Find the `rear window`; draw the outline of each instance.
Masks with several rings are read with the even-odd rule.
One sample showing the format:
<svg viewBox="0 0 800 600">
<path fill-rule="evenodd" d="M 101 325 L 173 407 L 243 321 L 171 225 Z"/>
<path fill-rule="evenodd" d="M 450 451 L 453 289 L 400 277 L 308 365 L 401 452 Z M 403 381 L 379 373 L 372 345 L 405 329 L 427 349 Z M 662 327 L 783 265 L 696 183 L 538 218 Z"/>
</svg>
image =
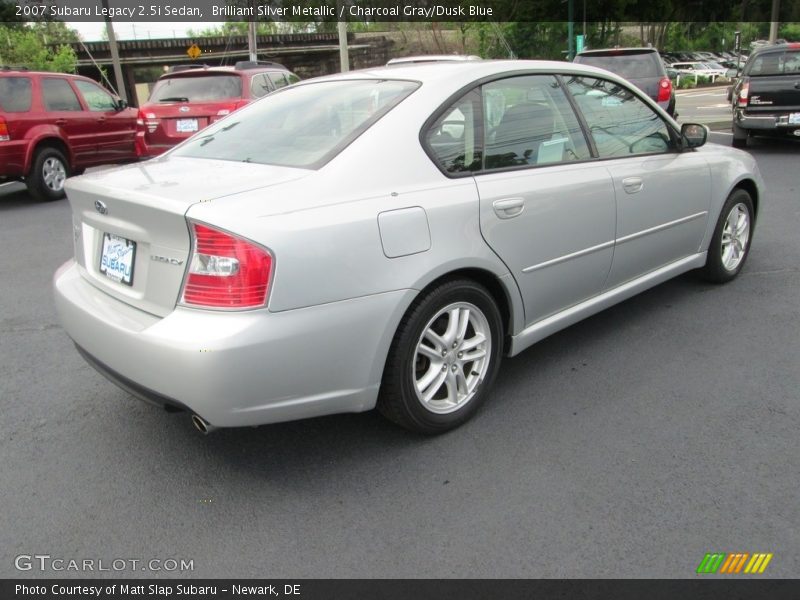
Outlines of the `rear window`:
<svg viewBox="0 0 800 600">
<path fill-rule="evenodd" d="M 597 54 L 578 55 L 574 62 L 608 70 L 627 79 L 636 79 L 661 76 L 661 71 L 657 62 L 655 52 L 647 52 L 643 53 Z"/>
<path fill-rule="evenodd" d="M 246 162 L 304 168 L 318 168 L 327 162 L 416 89 L 419 83 L 396 80 L 347 80 L 315 83 L 286 88 L 235 112 L 223 121 L 204 130 L 174 151 L 173 155 Z"/>
<path fill-rule="evenodd" d="M 764 53 L 756 56 L 748 63 L 744 74 L 751 76 L 764 76 L 790 74 L 796 74 L 800 73 L 800 50 Z"/>
<path fill-rule="evenodd" d="M 185 76 L 165 78 L 157 81 L 150 98 L 149 102 L 209 102 L 242 98 L 242 79 L 239 75 L 216 74 L 204 74 L 195 76 Z"/>
<path fill-rule="evenodd" d="M 27 77 L 2 77 L 0 80 L 0 110 L 11 113 L 16 112 L 25 112 L 31 109 L 32 95 L 31 80 Z"/>
</svg>

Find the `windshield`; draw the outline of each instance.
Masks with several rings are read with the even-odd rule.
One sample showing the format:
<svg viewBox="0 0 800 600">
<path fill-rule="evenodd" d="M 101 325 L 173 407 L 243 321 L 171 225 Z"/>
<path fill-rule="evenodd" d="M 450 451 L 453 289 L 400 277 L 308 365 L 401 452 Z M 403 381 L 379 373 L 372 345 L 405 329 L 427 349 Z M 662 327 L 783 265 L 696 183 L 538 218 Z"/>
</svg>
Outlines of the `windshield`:
<svg viewBox="0 0 800 600">
<path fill-rule="evenodd" d="M 149 101 L 154 102 L 192 102 L 215 101 L 241 98 L 242 94 L 242 84 L 241 77 L 237 75 L 217 74 L 201 74 L 203 75 L 171 77 L 159 80 L 154 88 Z"/>
<path fill-rule="evenodd" d="M 318 168 L 327 162 L 418 87 L 416 82 L 393 80 L 346 80 L 315 83 L 285 88 L 235 112 L 227 118 L 199 133 L 174 151 L 173 155 L 306 168 Z"/>
<path fill-rule="evenodd" d="M 655 53 L 651 52 L 641 53 L 608 55 L 600 54 L 588 54 L 577 57 L 576 62 L 608 70 L 628 79 L 656 77 L 660 75 L 657 63 L 653 58 Z"/>
</svg>

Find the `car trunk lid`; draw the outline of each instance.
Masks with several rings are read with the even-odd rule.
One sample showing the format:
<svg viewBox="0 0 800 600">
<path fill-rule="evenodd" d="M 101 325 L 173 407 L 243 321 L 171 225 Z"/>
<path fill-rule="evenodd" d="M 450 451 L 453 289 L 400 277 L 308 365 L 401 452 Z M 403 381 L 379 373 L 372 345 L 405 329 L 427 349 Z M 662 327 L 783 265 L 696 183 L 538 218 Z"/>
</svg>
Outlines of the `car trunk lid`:
<svg viewBox="0 0 800 600">
<path fill-rule="evenodd" d="M 220 201 L 226 196 L 282 183 L 303 177 L 307 170 L 215 160 L 167 157 L 107 171 L 93 173 L 66 181 L 66 189 L 73 213 L 73 231 L 75 258 L 85 278 L 92 284 L 125 303 L 155 315 L 164 316 L 173 309 L 178 300 L 191 249 L 191 239 L 185 215 L 191 205 L 203 202 Z"/>
</svg>

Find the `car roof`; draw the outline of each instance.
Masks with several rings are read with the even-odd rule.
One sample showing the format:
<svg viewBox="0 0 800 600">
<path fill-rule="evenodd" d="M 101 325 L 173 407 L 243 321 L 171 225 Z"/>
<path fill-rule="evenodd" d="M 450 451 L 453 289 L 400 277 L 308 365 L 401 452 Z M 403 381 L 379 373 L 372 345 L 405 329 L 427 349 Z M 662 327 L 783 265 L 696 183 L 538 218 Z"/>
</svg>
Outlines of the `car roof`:
<svg viewBox="0 0 800 600">
<path fill-rule="evenodd" d="M 0 69 L 0 76 L 11 74 L 17 75 L 21 74 L 25 75 L 46 76 L 54 76 L 65 77 L 84 80 L 93 81 L 92 79 L 81 75 L 75 74 L 57 72 L 29 70 L 24 67 L 16 67 L 2 66 Z"/>
<path fill-rule="evenodd" d="M 481 79 L 491 79 L 505 75 L 542 74 L 558 73 L 591 76 L 600 76 L 627 85 L 624 79 L 606 70 L 586 65 L 560 61 L 532 60 L 483 60 L 479 61 L 451 61 L 399 64 L 353 71 L 304 80 L 294 85 L 294 87 L 329 81 L 376 79 L 416 81 L 425 84 L 427 88 L 459 89 Z"/>
<path fill-rule="evenodd" d="M 614 48 L 592 49 L 580 52 L 577 56 L 597 54 L 607 54 L 612 55 L 616 53 L 620 54 L 631 53 L 644 53 L 651 52 L 658 53 L 658 49 L 651 47 L 627 47 L 623 48 Z"/>
<path fill-rule="evenodd" d="M 279 71 L 290 72 L 288 68 L 281 64 L 272 62 L 259 64 L 251 63 L 247 61 L 236 62 L 236 65 L 226 66 L 194 65 L 175 65 L 179 70 L 170 71 L 160 76 L 159 79 L 163 78 L 182 77 L 189 77 L 195 74 L 213 73 L 236 74 L 261 73 L 271 71 Z"/>
<path fill-rule="evenodd" d="M 791 43 L 775 44 L 770 44 L 759 46 L 752 50 L 751 55 L 773 52 L 783 51 L 789 49 L 800 49 L 800 42 L 789 42 Z"/>
</svg>

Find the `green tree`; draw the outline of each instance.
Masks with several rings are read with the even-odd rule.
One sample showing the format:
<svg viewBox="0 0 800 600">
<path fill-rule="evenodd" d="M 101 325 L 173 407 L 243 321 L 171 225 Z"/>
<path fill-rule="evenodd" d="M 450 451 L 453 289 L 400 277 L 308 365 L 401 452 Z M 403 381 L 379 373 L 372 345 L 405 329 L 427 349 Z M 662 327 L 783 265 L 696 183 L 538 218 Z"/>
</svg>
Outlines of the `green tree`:
<svg viewBox="0 0 800 600">
<path fill-rule="evenodd" d="M 50 24 L 39 23 L 32 27 L 12 27 L 7 24 L 0 24 L 0 65 L 24 66 L 32 70 L 39 70 L 59 72 L 74 72 L 78 57 L 69 45 L 49 46 L 45 44 L 45 29 L 37 26 Z M 56 43 L 68 40 L 64 38 L 59 38 Z"/>
</svg>

